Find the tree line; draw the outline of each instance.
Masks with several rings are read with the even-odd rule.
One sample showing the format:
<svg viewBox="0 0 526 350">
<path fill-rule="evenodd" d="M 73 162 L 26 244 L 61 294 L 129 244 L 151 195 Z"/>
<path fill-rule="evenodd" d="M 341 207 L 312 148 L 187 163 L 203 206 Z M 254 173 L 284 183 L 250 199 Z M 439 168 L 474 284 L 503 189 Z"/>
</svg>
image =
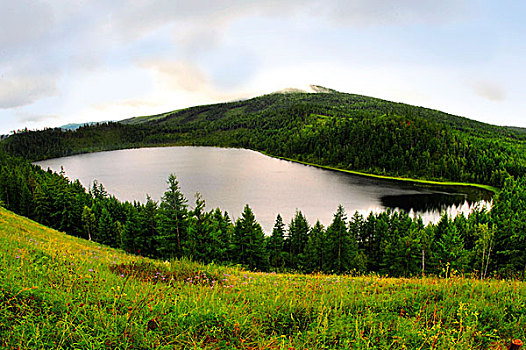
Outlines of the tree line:
<svg viewBox="0 0 526 350">
<path fill-rule="evenodd" d="M 208 210 L 203 199 L 197 194 L 190 205 L 182 193 L 175 175 L 169 175 L 166 191 L 159 202 L 148 197 L 145 203 L 120 201 L 106 191 L 103 185 L 95 182 L 88 191 L 77 181 L 70 181 L 64 174 L 45 171 L 23 159 L 14 157 L 0 151 L 0 202 L 8 209 L 66 233 L 123 249 L 130 253 L 162 259 L 188 258 L 205 263 L 240 264 L 250 269 L 265 271 L 288 271 L 338 273 L 359 273 L 374 272 L 396 276 L 412 276 L 426 274 L 472 273 L 482 277 L 493 275 L 524 275 L 526 268 L 526 190 L 524 178 L 507 178 L 502 189 L 496 196 L 491 211 L 479 207 L 466 217 L 462 213 L 455 217 L 442 216 L 439 223 L 424 225 L 420 218 L 412 218 L 405 212 L 387 211 L 366 216 L 356 213 L 349 217 L 342 206 L 338 207 L 330 224 L 326 228 L 318 221 L 311 225 L 299 210 L 288 224 L 278 214 L 271 235 L 265 235 L 250 207 L 246 206 L 238 219 L 233 221 L 229 214 L 218 209 Z"/>
</svg>

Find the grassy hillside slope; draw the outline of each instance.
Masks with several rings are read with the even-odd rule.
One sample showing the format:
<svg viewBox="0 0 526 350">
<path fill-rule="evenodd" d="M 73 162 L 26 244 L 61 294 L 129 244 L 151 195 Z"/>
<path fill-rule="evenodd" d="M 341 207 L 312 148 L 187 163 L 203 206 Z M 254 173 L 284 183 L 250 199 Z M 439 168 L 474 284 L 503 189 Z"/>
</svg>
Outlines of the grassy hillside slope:
<svg viewBox="0 0 526 350">
<path fill-rule="evenodd" d="M 0 208 L 0 347 L 12 348 L 169 349 L 193 348 L 282 349 L 370 348 L 413 349 L 487 348 L 502 349 L 513 338 L 526 338 L 526 283 L 517 281 L 481 281 L 459 277 L 411 279 L 317 275 L 308 276 L 259 273 L 211 265 L 205 266 L 185 261 L 159 262 L 137 257 L 52 230 Z"/>
</svg>

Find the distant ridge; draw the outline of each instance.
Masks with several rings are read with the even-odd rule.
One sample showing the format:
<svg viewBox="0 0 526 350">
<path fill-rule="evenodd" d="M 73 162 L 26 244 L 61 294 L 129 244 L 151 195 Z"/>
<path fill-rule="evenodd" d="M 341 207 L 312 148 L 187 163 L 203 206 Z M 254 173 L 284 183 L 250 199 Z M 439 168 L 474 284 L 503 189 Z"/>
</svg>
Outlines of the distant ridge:
<svg viewBox="0 0 526 350">
<path fill-rule="evenodd" d="M 75 130 L 79 128 L 84 126 L 88 126 L 96 124 L 103 123 L 112 122 L 110 121 L 100 121 L 98 122 L 94 122 L 76 123 L 70 123 L 59 127 L 60 129 L 67 130 Z"/>
</svg>

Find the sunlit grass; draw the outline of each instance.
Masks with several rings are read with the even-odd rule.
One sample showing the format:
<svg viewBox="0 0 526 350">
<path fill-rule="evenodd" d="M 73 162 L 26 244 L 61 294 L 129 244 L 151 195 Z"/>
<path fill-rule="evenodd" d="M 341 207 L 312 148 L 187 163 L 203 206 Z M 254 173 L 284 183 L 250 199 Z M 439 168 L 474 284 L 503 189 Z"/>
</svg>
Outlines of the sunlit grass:
<svg viewBox="0 0 526 350">
<path fill-rule="evenodd" d="M 503 348 L 513 338 L 526 339 L 526 285 L 519 281 L 481 281 L 462 277 L 409 279 L 362 276 L 303 275 L 248 272 L 241 269 L 213 265 L 205 266 L 188 261 L 160 262 L 134 256 L 54 231 L 0 208 L 0 347 L 20 349 L 44 348 L 134 349 L 170 348 L 311 349 L 355 348 L 360 349 L 400 349 Z"/>
</svg>

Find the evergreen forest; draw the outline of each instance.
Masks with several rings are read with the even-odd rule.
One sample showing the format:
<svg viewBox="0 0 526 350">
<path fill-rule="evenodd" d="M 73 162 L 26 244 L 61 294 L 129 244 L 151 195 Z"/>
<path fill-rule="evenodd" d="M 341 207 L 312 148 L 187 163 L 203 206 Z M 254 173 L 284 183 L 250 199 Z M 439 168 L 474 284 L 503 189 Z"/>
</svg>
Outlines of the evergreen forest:
<svg viewBox="0 0 526 350">
<path fill-rule="evenodd" d="M 310 224 L 299 210 L 288 224 L 278 214 L 272 233 L 266 236 L 249 206 L 245 207 L 239 218 L 233 223 L 229 214 L 218 209 L 207 209 L 203 198 L 198 194 L 190 201 L 181 193 L 176 176 L 172 174 L 167 178 L 167 189 L 159 203 L 148 197 L 144 203 L 123 202 L 106 192 L 102 184 L 95 182 L 88 191 L 77 181 L 70 181 L 64 174 L 45 171 L 23 159 L 0 152 L 0 198 L 4 207 L 52 228 L 83 238 L 121 249 L 133 254 L 166 260 L 187 258 L 200 262 L 243 266 L 251 270 L 284 272 L 289 271 L 308 273 L 315 272 L 346 274 L 376 273 L 393 276 L 416 276 L 428 274 L 447 276 L 457 273 L 472 274 L 482 278 L 488 276 L 524 277 L 526 261 L 526 193 L 524 179 L 515 180 L 510 177 L 496 196 L 491 211 L 479 207 L 468 216 L 460 215 L 453 217 L 443 216 L 437 224 L 424 225 L 420 218 L 414 219 L 404 212 L 388 211 L 364 217 L 358 213 L 348 214 L 343 207 L 336 207 L 332 223 L 326 228 L 318 222 Z"/>
</svg>

